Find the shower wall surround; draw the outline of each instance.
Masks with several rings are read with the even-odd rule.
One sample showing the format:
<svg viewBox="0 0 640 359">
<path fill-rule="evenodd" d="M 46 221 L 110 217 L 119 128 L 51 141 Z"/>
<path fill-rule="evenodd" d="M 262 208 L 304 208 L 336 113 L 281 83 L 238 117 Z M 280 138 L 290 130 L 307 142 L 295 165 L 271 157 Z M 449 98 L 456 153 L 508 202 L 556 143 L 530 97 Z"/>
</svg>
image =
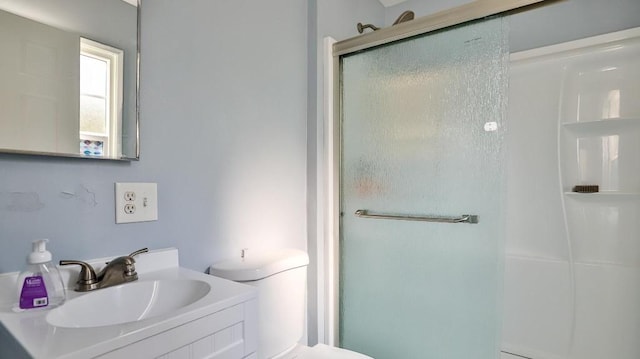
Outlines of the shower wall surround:
<svg viewBox="0 0 640 359">
<path fill-rule="evenodd" d="M 640 355 L 637 339 L 640 333 L 640 178 L 640 28 L 629 30 L 515 54 L 512 55 L 509 109 L 508 222 L 503 347 L 505 351 L 537 359 L 555 358 L 596 359 L 606 358 L 637 359 Z M 599 193 L 576 193 L 571 190 L 575 185 L 599 185 Z"/>
</svg>

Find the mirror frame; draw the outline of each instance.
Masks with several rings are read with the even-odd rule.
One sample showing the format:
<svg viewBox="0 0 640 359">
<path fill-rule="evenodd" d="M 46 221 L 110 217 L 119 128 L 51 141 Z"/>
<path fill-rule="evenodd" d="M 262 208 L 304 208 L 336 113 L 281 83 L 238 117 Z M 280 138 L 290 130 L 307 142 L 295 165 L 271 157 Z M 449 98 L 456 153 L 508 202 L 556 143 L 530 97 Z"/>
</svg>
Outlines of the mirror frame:
<svg viewBox="0 0 640 359">
<path fill-rule="evenodd" d="M 123 158 L 123 160 L 132 160 L 139 161 L 140 157 L 140 79 L 141 47 L 141 0 L 137 0 L 137 22 L 136 27 L 137 31 L 136 38 L 136 85 L 135 93 L 136 91 L 135 117 L 135 126 L 136 130 L 135 137 L 136 138 L 135 145 L 135 158 Z"/>
<path fill-rule="evenodd" d="M 74 158 L 81 159 L 105 161 L 118 161 L 127 162 L 140 160 L 140 78 L 141 48 L 141 4 L 142 0 L 137 0 L 136 19 L 136 59 L 135 67 L 136 71 L 135 86 L 135 106 L 134 110 L 135 114 L 135 155 L 132 157 L 124 154 L 119 158 L 84 156 L 80 154 L 33 151 L 25 150 L 0 149 L 0 155 L 12 154 L 29 156 L 48 157 Z"/>
</svg>

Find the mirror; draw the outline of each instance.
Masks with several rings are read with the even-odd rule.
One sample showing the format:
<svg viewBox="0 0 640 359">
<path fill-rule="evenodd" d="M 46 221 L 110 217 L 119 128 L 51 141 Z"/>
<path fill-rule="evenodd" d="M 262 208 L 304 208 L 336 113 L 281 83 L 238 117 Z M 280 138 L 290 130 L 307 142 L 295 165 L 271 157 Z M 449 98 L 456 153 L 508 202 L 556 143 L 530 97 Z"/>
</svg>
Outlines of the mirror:
<svg viewBox="0 0 640 359">
<path fill-rule="evenodd" d="M 138 124 L 139 0 L 0 0 L 0 44 L 3 53 L 0 57 L 0 152 L 9 153 L 120 160 L 137 160 L 139 156 L 139 128 Z"/>
</svg>

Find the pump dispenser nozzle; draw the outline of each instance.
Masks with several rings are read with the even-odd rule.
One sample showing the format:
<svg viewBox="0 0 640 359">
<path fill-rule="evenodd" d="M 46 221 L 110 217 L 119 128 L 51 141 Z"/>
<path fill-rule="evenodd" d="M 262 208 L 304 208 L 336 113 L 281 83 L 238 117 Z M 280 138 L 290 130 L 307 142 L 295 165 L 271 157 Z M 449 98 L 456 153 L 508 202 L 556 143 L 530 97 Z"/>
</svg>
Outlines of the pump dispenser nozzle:
<svg viewBox="0 0 640 359">
<path fill-rule="evenodd" d="M 29 254 L 27 259 L 30 264 L 37 264 L 49 262 L 52 260 L 52 253 L 46 250 L 46 244 L 50 241 L 47 239 L 34 240 L 32 246 L 32 252 Z"/>
</svg>

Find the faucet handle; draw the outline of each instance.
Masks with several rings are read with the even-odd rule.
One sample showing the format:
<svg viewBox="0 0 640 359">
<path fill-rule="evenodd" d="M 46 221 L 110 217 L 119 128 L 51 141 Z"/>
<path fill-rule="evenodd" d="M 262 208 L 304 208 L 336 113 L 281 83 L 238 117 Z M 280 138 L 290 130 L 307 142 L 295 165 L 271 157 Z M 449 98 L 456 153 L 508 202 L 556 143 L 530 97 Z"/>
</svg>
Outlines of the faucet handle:
<svg viewBox="0 0 640 359">
<path fill-rule="evenodd" d="M 143 248 L 138 250 L 137 250 L 128 255 L 130 256 L 128 257 L 133 257 L 140 254 L 149 252 L 149 249 L 147 248 Z"/>
<path fill-rule="evenodd" d="M 91 289 L 95 286 L 97 282 L 97 278 L 94 270 L 92 266 L 85 262 L 74 260 L 60 260 L 58 264 L 62 266 L 67 265 L 77 265 L 81 266 L 81 270 L 76 283 L 76 290 L 81 291 L 86 291 Z"/>
<path fill-rule="evenodd" d="M 134 263 L 136 262 L 133 257 L 140 254 L 149 252 L 149 248 L 143 248 L 133 252 L 127 256 L 120 257 L 113 261 L 122 260 L 125 269 L 124 276 L 134 278 L 133 280 L 137 279 L 137 274 Z"/>
<path fill-rule="evenodd" d="M 135 263 L 135 260 L 132 258 L 135 256 L 144 253 L 148 252 L 150 250 L 147 248 L 144 248 L 137 250 L 126 256 L 121 257 L 123 258 L 127 258 L 127 263 L 130 264 Z M 106 265 L 110 264 L 112 262 L 105 262 Z"/>
</svg>

